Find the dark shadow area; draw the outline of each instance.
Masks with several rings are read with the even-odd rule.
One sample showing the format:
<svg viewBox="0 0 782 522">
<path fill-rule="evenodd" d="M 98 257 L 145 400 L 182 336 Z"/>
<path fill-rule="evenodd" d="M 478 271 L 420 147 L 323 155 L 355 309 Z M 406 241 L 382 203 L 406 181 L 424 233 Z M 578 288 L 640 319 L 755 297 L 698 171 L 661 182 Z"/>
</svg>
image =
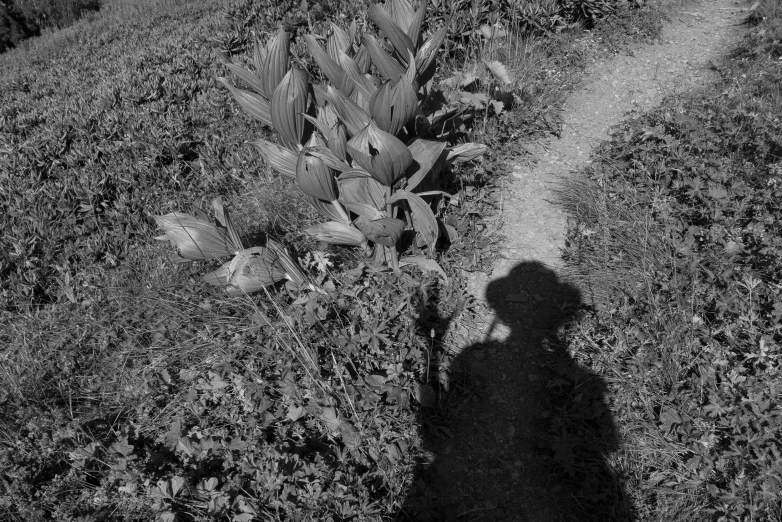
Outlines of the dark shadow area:
<svg viewBox="0 0 782 522">
<path fill-rule="evenodd" d="M 490 283 L 485 297 L 496 314 L 495 337 L 504 340 L 480 342 L 469 346 L 452 362 L 450 390 L 439 390 L 436 406 L 423 409 L 420 420 L 425 437 L 425 448 L 434 458 L 420 464 L 399 520 L 576 521 L 626 521 L 634 518 L 621 481 L 606 463 L 606 455 L 617 446 L 616 430 L 605 402 L 605 383 L 601 378 L 576 364 L 556 332 L 582 307 L 581 293 L 539 262 L 527 262 L 516 266 L 508 276 Z"/>
</svg>

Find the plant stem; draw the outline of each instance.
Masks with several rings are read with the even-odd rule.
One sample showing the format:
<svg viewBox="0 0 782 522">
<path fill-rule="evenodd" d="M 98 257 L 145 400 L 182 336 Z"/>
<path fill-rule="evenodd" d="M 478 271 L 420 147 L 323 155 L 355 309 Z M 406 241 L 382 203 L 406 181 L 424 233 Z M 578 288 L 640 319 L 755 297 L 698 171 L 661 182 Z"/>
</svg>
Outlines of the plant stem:
<svg viewBox="0 0 782 522">
<path fill-rule="evenodd" d="M 393 247 L 388 247 L 388 255 L 390 256 L 392 269 L 393 269 L 395 273 L 399 273 L 399 264 L 396 247 L 392 246 Z"/>
<path fill-rule="evenodd" d="M 399 273 L 399 266 L 397 254 L 396 246 L 392 246 L 388 248 L 387 254 L 390 255 L 391 261 L 391 266 L 395 273 Z M 389 201 L 392 195 L 392 189 L 389 185 L 386 188 L 386 201 Z M 386 205 L 386 212 L 389 217 L 393 217 L 392 210 L 392 204 L 388 203 Z"/>
</svg>

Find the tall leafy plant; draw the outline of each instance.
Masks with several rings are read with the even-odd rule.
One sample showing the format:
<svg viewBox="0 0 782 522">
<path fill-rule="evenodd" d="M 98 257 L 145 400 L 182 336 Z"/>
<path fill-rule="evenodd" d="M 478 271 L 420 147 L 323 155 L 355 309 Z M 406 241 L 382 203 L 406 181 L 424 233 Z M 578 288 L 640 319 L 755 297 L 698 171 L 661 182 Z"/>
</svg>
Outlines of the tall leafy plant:
<svg viewBox="0 0 782 522">
<path fill-rule="evenodd" d="M 308 72 L 292 65 L 290 36 L 282 29 L 264 43 L 256 40 L 253 57 L 255 73 L 220 54 L 220 59 L 249 89 L 240 89 L 221 77 L 219 81 L 228 88 L 244 111 L 277 133 L 277 144 L 261 139 L 252 142 L 273 169 L 292 179 L 326 221 L 306 229 L 305 233 L 322 242 L 361 247 L 378 262 L 390 264 L 396 270 L 400 265 L 400 245 L 433 253 L 443 224 L 438 222 L 429 199 L 445 195 L 437 185 L 438 174 L 447 164 L 473 159 L 484 153 L 487 147 L 469 142 L 450 149 L 445 142 L 422 138 L 433 126 L 448 117 L 449 110 L 428 111 L 426 101 L 431 93 L 437 52 L 446 36 L 446 27 L 442 27 L 425 39 L 422 29 L 427 6 L 425 1 L 414 7 L 410 0 L 390 0 L 383 6 L 373 4 L 369 9 L 369 17 L 387 39 L 387 44 L 371 34 L 360 32 L 355 21 L 347 30 L 333 24 L 327 38 L 304 35 L 305 46 L 327 81 L 316 84 Z M 427 269 L 438 268 L 434 260 L 420 254 L 401 258 L 401 262 L 418 264 Z"/>
</svg>

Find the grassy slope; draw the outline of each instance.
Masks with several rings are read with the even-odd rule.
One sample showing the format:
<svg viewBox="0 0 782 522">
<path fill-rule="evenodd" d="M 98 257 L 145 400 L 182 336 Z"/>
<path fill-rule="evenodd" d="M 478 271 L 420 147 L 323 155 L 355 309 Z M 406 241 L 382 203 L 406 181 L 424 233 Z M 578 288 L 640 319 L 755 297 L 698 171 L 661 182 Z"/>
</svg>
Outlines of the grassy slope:
<svg viewBox="0 0 782 522">
<path fill-rule="evenodd" d="M 0 89 L 4 94 L 0 125 L 0 225 L 7 233 L 0 241 L 0 295 L 3 356 L 0 429 L 1 515 L 29 521 L 43 516 L 148 519 L 155 513 L 189 513 L 203 517 L 257 515 L 266 518 L 307 518 L 316 508 L 332 514 L 379 516 L 397 511 L 419 448 L 410 401 L 426 374 L 427 346 L 417 334 L 419 313 L 431 298 L 448 304 L 458 300 L 459 286 L 439 291 L 433 281 L 360 272 L 337 273 L 313 263 L 313 275 L 333 281 L 338 291 L 324 297 L 306 296 L 297 310 L 278 313 L 273 304 L 258 305 L 246 300 L 228 300 L 195 282 L 204 268 L 172 268 L 162 261 L 164 249 L 154 242 L 151 215 L 186 209 L 193 197 L 223 195 L 231 203 L 237 223 L 248 235 L 268 229 L 294 245 L 309 213 L 284 182 L 271 175 L 243 141 L 263 134 L 260 126 L 234 113 L 225 91 L 212 78 L 221 73 L 210 49 L 240 47 L 245 29 L 225 16 L 232 4 L 152 2 L 108 9 L 101 16 L 31 42 L 29 46 L 0 56 Z M 504 125 L 519 123 L 538 129 L 549 124 L 544 116 L 552 83 L 530 65 L 525 102 L 541 109 L 508 113 L 496 123 L 495 145 L 507 144 Z M 362 448 L 352 447 L 351 427 L 323 420 L 329 411 L 318 386 L 341 398 L 336 410 L 362 433 Z M 308 353 L 317 355 L 316 380 L 300 362 Z M 463 178 L 465 184 L 493 175 L 489 169 Z M 573 67 L 572 55 L 552 58 Z M 483 210 L 479 201 L 463 211 Z M 547 53 L 569 48 L 567 41 Z M 187 486 L 176 492 L 180 478 Z"/>
<path fill-rule="evenodd" d="M 563 201 L 577 223 L 570 235 L 569 261 L 574 275 L 594 297 L 595 308 L 573 326 L 568 339 L 575 358 L 610 381 L 612 409 L 622 432 L 623 446 L 614 458 L 614 465 L 625 477 L 642 520 L 780 520 L 781 479 L 780 470 L 782 407 L 778 399 L 782 381 L 778 357 L 780 337 L 779 281 L 782 264 L 780 233 L 780 117 L 782 109 L 779 87 L 782 77 L 780 35 L 782 20 L 774 2 L 761 2 L 750 35 L 735 54 L 719 66 L 723 81 L 707 90 L 667 100 L 659 109 L 619 126 L 613 140 L 597 155 L 594 167 L 563 191 Z"/>
</svg>

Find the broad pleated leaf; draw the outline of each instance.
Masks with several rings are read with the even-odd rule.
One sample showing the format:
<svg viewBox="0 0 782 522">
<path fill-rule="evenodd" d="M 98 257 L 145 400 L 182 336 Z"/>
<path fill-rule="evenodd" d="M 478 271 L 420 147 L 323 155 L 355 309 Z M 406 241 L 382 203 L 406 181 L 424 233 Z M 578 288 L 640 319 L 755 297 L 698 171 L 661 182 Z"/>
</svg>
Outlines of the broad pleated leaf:
<svg viewBox="0 0 782 522">
<path fill-rule="evenodd" d="M 418 101 L 416 93 L 406 76 L 401 76 L 394 86 L 390 82 L 386 82 L 373 96 L 369 102 L 369 109 L 373 119 L 381 129 L 391 134 L 396 135 L 414 115 L 418 107 Z"/>
<path fill-rule="evenodd" d="M 327 136 L 328 146 L 334 155 L 342 161 L 347 162 L 347 152 L 346 148 L 347 138 L 347 130 L 345 126 L 342 122 L 338 121 L 329 129 Z"/>
<path fill-rule="evenodd" d="M 279 264 L 275 262 L 275 255 L 264 247 L 254 247 L 238 252 L 233 259 L 216 270 L 201 277 L 205 282 L 217 286 L 224 286 L 226 292 L 230 295 L 238 295 L 249 294 L 259 291 L 264 287 L 287 278 L 285 272 Z"/>
<path fill-rule="evenodd" d="M 278 33 L 267 44 L 267 50 L 264 63 L 260 72 L 264 86 L 264 92 L 271 98 L 276 88 L 289 71 L 290 65 L 289 61 L 290 49 L 290 42 L 289 35 L 281 28 Z"/>
<path fill-rule="evenodd" d="M 369 17 L 381 30 L 391 43 L 401 58 L 407 66 L 408 53 L 415 51 L 413 43 L 405 31 L 411 20 L 412 22 L 412 11 L 409 12 L 409 16 L 404 24 L 404 28 L 396 23 L 384 8 L 377 4 L 372 4 L 369 10 Z"/>
<path fill-rule="evenodd" d="M 254 44 L 253 55 L 254 63 L 257 75 L 262 75 L 265 61 L 267 56 L 267 48 L 261 43 L 256 33 L 253 44 Z M 262 90 L 258 91 L 265 96 L 267 96 L 263 82 L 261 82 L 262 86 Z"/>
<path fill-rule="evenodd" d="M 343 218 L 330 202 L 320 200 L 307 195 L 304 196 L 310 204 L 323 216 L 328 219 L 335 221 L 343 221 Z"/>
<path fill-rule="evenodd" d="M 376 220 L 384 218 L 388 216 L 382 211 L 378 209 L 372 204 L 368 203 L 352 202 L 341 200 L 343 206 L 358 216 L 371 220 Z"/>
<path fill-rule="evenodd" d="M 328 126 L 322 121 L 315 117 L 305 114 L 304 117 L 306 120 L 313 124 L 313 125 L 321 134 L 325 135 L 328 131 Z"/>
<path fill-rule="evenodd" d="M 422 0 L 419 8 L 413 15 L 409 25 L 406 30 L 408 36 L 413 43 L 415 48 L 418 48 L 421 43 L 422 37 L 422 27 L 426 14 L 427 2 L 426 0 Z M 397 22 L 400 26 L 399 22 Z"/>
<path fill-rule="evenodd" d="M 156 240 L 169 241 L 177 248 L 179 254 L 171 258 L 175 262 L 183 262 L 214 259 L 233 254 L 237 249 L 233 244 L 226 229 L 217 227 L 214 223 L 200 219 L 185 213 L 171 213 L 161 216 L 153 216 L 158 226 L 163 230 L 164 234 L 155 238 Z"/>
<path fill-rule="evenodd" d="M 207 200 L 203 195 L 199 201 L 194 201 L 191 207 L 191 211 L 193 216 L 203 221 L 211 222 L 211 218 L 209 214 L 205 210 Z"/>
<path fill-rule="evenodd" d="M 366 243 L 367 239 L 361 231 L 354 226 L 342 222 L 330 221 L 330 222 L 319 224 L 305 229 L 304 232 L 318 241 L 322 241 L 333 244 L 356 246 L 360 246 Z"/>
<path fill-rule="evenodd" d="M 223 51 L 217 51 L 218 58 L 233 74 L 241 79 L 245 84 L 258 93 L 265 96 L 263 83 L 257 75 L 248 69 L 238 64 L 234 63 L 232 59 Z"/>
<path fill-rule="evenodd" d="M 439 228 L 433 212 L 429 204 L 416 194 L 404 190 L 400 190 L 394 194 L 389 201 L 393 203 L 404 198 L 409 204 L 412 214 L 413 227 L 423 240 L 428 245 L 433 249 L 435 243 L 439 235 Z"/>
<path fill-rule="evenodd" d="M 304 36 L 305 41 L 309 50 L 310 54 L 316 62 L 321 70 L 333 85 L 347 96 L 351 94 L 354 88 L 354 83 L 345 73 L 337 62 L 333 59 L 323 50 L 315 37 L 309 34 Z"/>
<path fill-rule="evenodd" d="M 231 262 L 224 263 L 219 269 L 208 273 L 202 276 L 202 280 L 207 283 L 214 286 L 224 286 L 228 284 L 228 268 Z"/>
<path fill-rule="evenodd" d="M 340 53 L 347 53 L 351 46 L 351 39 L 348 33 L 332 22 L 330 22 L 331 33 L 327 38 L 327 50 L 328 54 L 333 61 L 338 63 Z"/>
<path fill-rule="evenodd" d="M 411 53 L 410 51 L 409 56 L 408 64 L 405 75 L 412 88 L 414 93 L 417 93 L 418 89 L 418 78 L 415 61 L 412 51 Z"/>
<path fill-rule="evenodd" d="M 309 147 L 302 150 L 299 155 L 296 170 L 296 184 L 305 194 L 318 199 L 328 201 L 335 201 L 338 197 L 338 189 L 336 180 L 332 172 L 322 159 L 312 154 L 312 150 Z"/>
<path fill-rule="evenodd" d="M 331 106 L 325 106 L 318 108 L 317 115 L 318 120 L 324 123 L 327 129 L 331 127 L 339 121 L 339 119 L 337 115 Z M 328 133 L 326 132 L 321 133 L 325 136 Z"/>
<path fill-rule="evenodd" d="M 273 253 L 276 256 L 275 263 L 282 267 L 284 270 L 288 279 L 300 286 L 308 282 L 307 278 L 301 269 L 299 264 L 294 260 L 283 245 L 269 238 L 266 245 L 269 251 Z"/>
<path fill-rule="evenodd" d="M 356 40 L 356 35 L 358 31 L 358 27 L 355 18 L 350 24 L 347 31 L 351 44 L 355 42 Z"/>
<path fill-rule="evenodd" d="M 443 154 L 445 147 L 445 143 L 419 139 L 417 139 L 408 145 L 413 158 L 413 162 L 406 172 L 406 176 L 408 180 L 405 190 L 412 191 L 432 172 L 432 167 L 437 164 Z"/>
<path fill-rule="evenodd" d="M 366 98 L 362 90 L 356 87 L 353 91 L 349 97 L 354 103 L 361 108 L 366 112 L 368 112 L 368 98 Z"/>
<path fill-rule="evenodd" d="M 227 88 L 245 112 L 269 127 L 273 126 L 271 114 L 270 104 L 262 95 L 233 87 L 223 76 L 216 79 Z"/>
<path fill-rule="evenodd" d="M 338 116 L 345 125 L 350 136 L 354 136 L 370 123 L 371 117 L 354 102 L 347 97 L 339 90 L 329 86 L 327 91 L 329 100 Z"/>
<path fill-rule="evenodd" d="M 217 197 L 212 200 L 212 205 L 214 209 L 217 220 L 224 226 L 227 231 L 232 244 L 237 251 L 243 249 L 243 245 L 239 235 L 233 224 L 228 211 L 221 197 Z"/>
<path fill-rule="evenodd" d="M 323 107 L 328 103 L 327 88 L 327 84 L 311 84 L 316 104 L 319 107 Z"/>
<path fill-rule="evenodd" d="M 484 154 L 489 149 L 486 145 L 474 143 L 465 143 L 450 150 L 445 161 L 450 164 L 466 162 L 477 158 Z"/>
<path fill-rule="evenodd" d="M 392 92 L 393 86 L 392 82 L 387 80 L 380 89 L 377 90 L 369 100 L 368 106 L 370 115 L 379 128 L 392 134 L 397 134 L 391 131 L 392 127 L 392 117 L 393 113 L 392 96 Z"/>
<path fill-rule="evenodd" d="M 447 26 L 443 26 L 434 33 L 418 50 L 416 54 L 416 69 L 421 73 L 427 70 L 434 60 L 438 51 L 444 40 L 447 33 Z"/>
<path fill-rule="evenodd" d="M 289 148 L 294 149 L 303 142 L 307 120 L 303 117 L 307 110 L 308 100 L 308 84 L 309 75 L 305 70 L 293 68 L 287 73 L 275 90 L 271 100 L 271 115 L 274 128 L 280 136 L 280 140 Z"/>
<path fill-rule="evenodd" d="M 365 171 L 361 170 L 352 170 L 345 172 L 338 177 L 338 181 L 340 188 L 340 200 L 344 202 L 368 204 L 380 210 L 384 209 L 386 205 L 386 188 Z"/>
<path fill-rule="evenodd" d="M 371 66 L 371 57 L 368 50 L 365 46 L 361 46 L 353 59 L 361 72 L 366 75 L 369 71 Z"/>
<path fill-rule="evenodd" d="M 399 266 L 414 265 L 418 267 L 423 271 L 432 271 L 438 273 L 443 279 L 446 285 L 448 282 L 448 278 L 445 272 L 439 264 L 434 260 L 421 255 L 415 256 L 405 256 L 399 259 Z"/>
<path fill-rule="evenodd" d="M 363 34 L 361 38 L 363 44 L 367 48 L 373 62 L 377 68 L 378 72 L 385 78 L 389 80 L 394 80 L 405 73 L 405 68 L 383 50 L 379 42 L 371 35 L 367 34 Z"/>
<path fill-rule="evenodd" d="M 326 166 L 339 172 L 343 172 L 351 170 L 351 166 L 337 157 L 330 149 L 324 146 L 312 146 L 308 148 L 308 154 L 309 154 L 323 161 Z"/>
<path fill-rule="evenodd" d="M 392 135 L 383 131 L 371 122 L 347 143 L 347 149 L 354 162 L 368 172 L 378 181 L 386 186 L 392 186 L 412 163 L 413 159 L 409 150 L 401 141 Z"/>
<path fill-rule="evenodd" d="M 296 178 L 296 167 L 298 159 L 298 154 L 265 140 L 260 139 L 250 143 L 258 148 L 266 162 L 276 171 L 284 175 L 292 178 Z"/>
<path fill-rule="evenodd" d="M 344 53 L 340 53 L 339 58 L 339 62 L 345 72 L 351 79 L 354 82 L 355 86 L 368 101 L 377 89 L 373 83 L 362 73 L 359 67 L 354 60 Z"/>
<path fill-rule="evenodd" d="M 381 245 L 392 247 L 396 244 L 403 234 L 405 227 L 405 223 L 399 219 L 391 218 L 385 218 L 374 220 L 370 220 L 362 216 L 358 218 L 355 222 L 356 227 L 360 229 L 368 239 Z"/>
<path fill-rule="evenodd" d="M 407 30 L 411 22 L 414 15 L 414 11 L 412 3 L 410 0 L 390 0 L 386 2 L 385 7 L 392 20 L 400 27 L 405 30 Z M 421 4 L 424 4 L 420 7 L 425 9 L 426 3 L 422 1 Z"/>
</svg>

